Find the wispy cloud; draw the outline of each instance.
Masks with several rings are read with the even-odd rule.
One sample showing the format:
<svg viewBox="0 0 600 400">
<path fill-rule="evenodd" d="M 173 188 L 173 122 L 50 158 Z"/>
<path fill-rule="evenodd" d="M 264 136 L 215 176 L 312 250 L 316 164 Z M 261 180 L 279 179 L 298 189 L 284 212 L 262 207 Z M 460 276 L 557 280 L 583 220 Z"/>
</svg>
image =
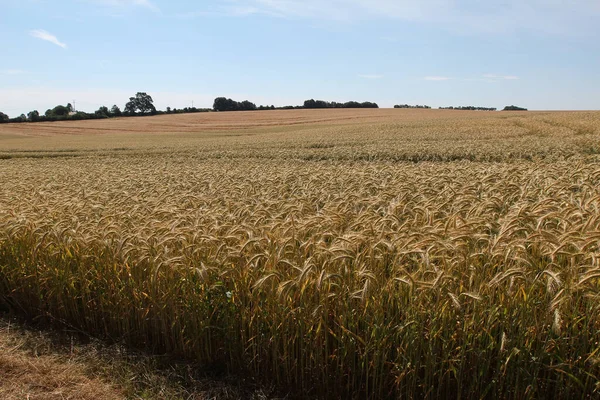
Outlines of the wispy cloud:
<svg viewBox="0 0 600 400">
<path fill-rule="evenodd" d="M 65 49 L 67 48 L 67 45 L 59 40 L 57 37 L 44 30 L 32 30 L 31 32 L 30 30 L 30 35 L 35 38 L 37 38 L 41 40 L 47 41 Z"/>
<path fill-rule="evenodd" d="M 134 4 L 136 5 L 145 7 L 155 12 L 159 12 L 161 10 L 156 5 L 148 0 L 133 0 Z"/>
<path fill-rule="evenodd" d="M 446 81 L 452 79 L 452 78 L 444 76 L 427 76 L 423 78 L 423 79 L 427 81 Z"/>
<path fill-rule="evenodd" d="M 257 14 L 263 13 L 262 12 L 259 8 L 250 6 L 234 6 L 228 8 L 229 13 L 235 16 L 241 16 Z"/>
<path fill-rule="evenodd" d="M 358 77 L 365 79 L 373 80 L 380 79 L 381 79 L 385 76 L 378 74 L 359 74 Z"/>
<path fill-rule="evenodd" d="M 203 10 L 189 11 L 175 14 L 175 17 L 184 19 L 188 19 L 208 17 L 244 17 L 256 15 L 261 15 L 279 18 L 285 18 L 285 15 L 269 8 L 253 6 L 249 6 L 233 2 L 230 4 L 204 9 Z"/>
<path fill-rule="evenodd" d="M 572 0 L 567 3 L 565 0 L 504 0 L 500 6 L 496 3 L 471 0 L 453 1 L 439 0 L 263 0 L 228 0 L 228 4 L 222 8 L 230 8 L 238 6 L 253 9 L 252 14 L 265 14 L 288 18 L 308 18 L 344 21 L 354 21 L 370 19 L 389 19 L 434 24 L 438 27 L 462 33 L 502 33 L 520 31 L 532 31 L 556 34 L 596 34 L 595 21 L 591 16 L 600 16 L 600 7 L 597 0 Z"/>
<path fill-rule="evenodd" d="M 0 70 L 0 74 L 3 75 L 18 75 L 25 74 L 26 72 L 26 71 L 19 69 L 6 69 L 4 70 Z"/>
<path fill-rule="evenodd" d="M 460 77 L 456 78 L 445 76 L 427 76 L 421 79 L 428 81 L 446 81 L 450 80 L 463 81 L 482 81 L 489 82 L 512 81 L 521 79 L 517 76 L 513 75 L 485 74 L 484 74 L 478 77 Z"/>
<path fill-rule="evenodd" d="M 219 14 L 213 11 L 186 11 L 188 12 L 177 13 L 173 15 L 177 18 L 184 19 L 191 19 L 203 17 L 218 16 Z"/>
<path fill-rule="evenodd" d="M 483 77 L 487 79 L 494 80 L 518 80 L 519 78 L 518 76 L 510 75 L 506 75 L 488 74 L 484 74 Z"/>
<path fill-rule="evenodd" d="M 90 0 L 96 3 L 101 4 L 106 6 L 117 7 L 123 8 L 129 6 L 137 6 L 141 7 L 146 8 L 154 12 L 160 12 L 160 8 L 153 2 L 149 0 Z"/>
</svg>

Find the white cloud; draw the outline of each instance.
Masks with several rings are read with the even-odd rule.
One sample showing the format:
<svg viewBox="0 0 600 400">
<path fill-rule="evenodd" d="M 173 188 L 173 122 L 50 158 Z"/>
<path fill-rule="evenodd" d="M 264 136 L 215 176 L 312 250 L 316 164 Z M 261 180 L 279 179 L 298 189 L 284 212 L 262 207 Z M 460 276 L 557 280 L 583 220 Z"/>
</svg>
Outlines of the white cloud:
<svg viewBox="0 0 600 400">
<path fill-rule="evenodd" d="M 238 6 L 253 9 L 252 14 L 267 14 L 288 18 L 308 18 L 347 21 L 381 18 L 434 24 L 439 27 L 461 33 L 502 33 L 520 31 L 532 31 L 557 34 L 597 34 L 593 16 L 600 17 L 600 7 L 597 0 L 504 0 L 500 2 L 483 2 L 479 0 L 421 0 L 417 1 L 411 0 L 229 0 L 224 9 Z"/>
<path fill-rule="evenodd" d="M 359 74 L 358 77 L 365 79 L 374 80 L 378 79 L 382 79 L 384 77 L 383 75 L 375 74 Z"/>
<path fill-rule="evenodd" d="M 66 44 L 60 41 L 59 41 L 57 37 L 44 30 L 39 29 L 41 30 L 33 30 L 29 32 L 31 36 L 42 40 L 47 41 L 65 49 L 68 48 Z"/>
<path fill-rule="evenodd" d="M 452 78 L 444 76 L 429 76 L 422 78 L 427 81 L 446 81 L 452 79 Z"/>
</svg>

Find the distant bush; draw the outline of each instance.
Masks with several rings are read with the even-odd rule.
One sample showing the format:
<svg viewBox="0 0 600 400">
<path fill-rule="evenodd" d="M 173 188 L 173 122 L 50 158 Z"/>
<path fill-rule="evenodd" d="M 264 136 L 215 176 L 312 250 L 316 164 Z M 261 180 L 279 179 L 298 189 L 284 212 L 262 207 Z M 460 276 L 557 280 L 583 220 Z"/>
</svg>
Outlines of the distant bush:
<svg viewBox="0 0 600 400">
<path fill-rule="evenodd" d="M 115 117 L 117 117 L 122 116 L 122 112 L 118 106 L 114 104 L 110 111 L 110 116 Z"/>
<path fill-rule="evenodd" d="M 401 105 L 395 105 L 394 108 L 397 109 L 431 109 L 431 107 L 426 105 L 412 105 L 405 104 Z"/>
<path fill-rule="evenodd" d="M 495 111 L 498 109 L 496 108 L 487 107 L 469 106 L 461 106 L 455 107 L 452 106 L 448 107 L 439 107 L 439 109 L 458 110 L 479 111 Z"/>
<path fill-rule="evenodd" d="M 525 108 L 520 107 L 512 105 L 511 106 L 507 106 L 502 110 L 505 111 L 529 111 Z"/>
<path fill-rule="evenodd" d="M 109 118 L 110 113 L 107 107 L 106 106 L 102 106 L 95 112 L 95 116 L 99 118 Z"/>
<path fill-rule="evenodd" d="M 0 113 L 0 123 L 8 123 L 10 119 L 8 115 L 1 112 Z"/>
<path fill-rule="evenodd" d="M 27 114 L 27 117 L 28 121 L 33 122 L 38 122 L 40 119 L 40 115 L 38 111 L 37 110 L 33 110 Z"/>
<path fill-rule="evenodd" d="M 219 97 L 214 100 L 213 107 L 214 111 L 248 111 L 257 110 L 256 104 L 251 102 L 247 100 L 241 101 L 243 102 L 238 102 L 229 98 Z"/>
<path fill-rule="evenodd" d="M 308 109 L 315 109 L 338 108 L 379 108 L 378 104 L 371 102 L 362 102 L 350 101 L 345 103 L 331 102 L 326 102 L 328 101 L 310 99 L 304 102 L 303 108 Z"/>
<path fill-rule="evenodd" d="M 78 120 L 95 119 L 94 117 L 95 115 L 94 114 L 90 114 L 83 112 L 76 112 L 76 113 L 68 117 L 70 118 L 67 119 L 74 120 Z"/>
<path fill-rule="evenodd" d="M 57 106 L 51 110 L 51 114 L 55 116 L 64 117 L 68 116 L 71 110 L 70 110 L 68 106 L 59 105 Z M 46 114 L 46 116 L 48 112 L 47 110 Z"/>
<path fill-rule="evenodd" d="M 27 122 L 27 117 L 25 114 L 21 114 L 19 117 L 13 118 L 9 120 L 9 122 L 14 123 L 20 123 Z"/>
<path fill-rule="evenodd" d="M 180 109 L 168 107 L 167 107 L 165 112 L 159 111 L 158 110 L 157 114 L 175 114 L 192 113 L 209 112 L 213 110 L 209 108 L 184 107 L 186 108 Z"/>
</svg>

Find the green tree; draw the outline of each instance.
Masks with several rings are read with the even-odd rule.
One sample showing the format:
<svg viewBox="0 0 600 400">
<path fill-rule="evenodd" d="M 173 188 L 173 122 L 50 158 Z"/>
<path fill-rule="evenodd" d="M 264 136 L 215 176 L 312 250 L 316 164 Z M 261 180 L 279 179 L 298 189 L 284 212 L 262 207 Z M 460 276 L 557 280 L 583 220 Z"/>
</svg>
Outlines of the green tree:
<svg viewBox="0 0 600 400">
<path fill-rule="evenodd" d="M 70 111 L 69 111 L 68 107 L 62 105 L 58 105 L 52 110 L 52 114 L 59 117 L 64 117 L 68 116 Z"/>
<path fill-rule="evenodd" d="M 505 111 L 527 111 L 527 109 L 525 108 L 520 107 L 512 105 L 511 106 L 507 106 L 502 110 Z"/>
<path fill-rule="evenodd" d="M 101 106 L 95 113 L 96 116 L 102 118 L 108 118 L 109 116 L 109 111 L 107 107 L 105 106 Z"/>
<path fill-rule="evenodd" d="M 37 110 L 33 110 L 27 114 L 27 119 L 31 122 L 36 122 L 40 120 L 40 115 L 38 111 Z"/>
<path fill-rule="evenodd" d="M 219 97 L 214 100 L 213 107 L 214 111 L 236 111 L 238 108 L 238 103 L 234 100 L 223 97 Z"/>
<path fill-rule="evenodd" d="M 242 101 L 244 102 L 239 103 L 239 109 L 244 110 L 248 110 L 248 111 L 257 109 L 256 104 L 251 102 L 247 100 Z"/>
<path fill-rule="evenodd" d="M 10 119 L 8 115 L 1 112 L 0 113 L 0 123 L 5 123 L 9 122 Z"/>
<path fill-rule="evenodd" d="M 257 108 L 256 104 L 251 102 L 247 100 L 241 101 L 243 102 L 238 102 L 229 98 L 219 97 L 214 100 L 213 107 L 214 111 L 239 111 L 256 110 Z"/>
<path fill-rule="evenodd" d="M 122 113 L 120 109 L 117 105 L 113 105 L 110 111 L 110 115 L 114 117 L 118 117 L 122 115 Z"/>
<path fill-rule="evenodd" d="M 144 92 L 138 92 L 135 97 L 131 97 L 126 105 L 125 110 L 129 113 L 134 113 L 138 110 L 143 114 L 148 114 L 146 113 L 155 114 L 157 110 L 153 104 L 153 100 L 151 96 Z"/>
<path fill-rule="evenodd" d="M 131 115 L 135 114 L 137 109 L 135 103 L 136 102 L 131 101 L 125 104 L 125 113 Z"/>
<path fill-rule="evenodd" d="M 21 114 L 20 116 L 15 118 L 10 121 L 12 122 L 26 122 L 27 120 L 27 116 L 25 114 Z"/>
</svg>

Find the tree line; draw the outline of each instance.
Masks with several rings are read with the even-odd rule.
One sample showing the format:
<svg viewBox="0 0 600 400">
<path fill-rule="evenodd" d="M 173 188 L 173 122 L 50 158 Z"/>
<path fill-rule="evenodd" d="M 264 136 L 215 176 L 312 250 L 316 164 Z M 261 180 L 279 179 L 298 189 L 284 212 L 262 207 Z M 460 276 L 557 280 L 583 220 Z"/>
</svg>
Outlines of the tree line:
<svg viewBox="0 0 600 400">
<path fill-rule="evenodd" d="M 395 105 L 394 108 L 397 109 L 431 109 L 431 107 L 427 105 L 412 105 L 405 104 L 401 105 Z"/>
<path fill-rule="evenodd" d="M 439 107 L 439 109 L 458 110 L 466 110 L 475 111 L 473 110 L 480 111 L 496 111 L 497 109 L 498 108 L 488 107 L 467 106 L 460 106 L 456 107 L 450 106 L 448 107 Z"/>
<path fill-rule="evenodd" d="M 379 108 L 378 103 L 368 102 L 363 102 L 349 101 L 344 103 L 332 102 L 311 99 L 304 102 L 303 108 L 308 109 L 315 109 L 338 108 Z"/>
<path fill-rule="evenodd" d="M 512 106 L 507 106 L 502 110 L 505 111 L 528 111 L 527 108 L 517 107 L 519 106 L 510 105 Z"/>
<path fill-rule="evenodd" d="M 206 112 L 211 111 L 238 111 L 304 109 L 350 108 L 378 108 L 378 104 L 371 102 L 362 102 L 351 101 L 343 103 L 312 99 L 306 100 L 302 106 L 290 106 L 276 107 L 272 105 L 262 105 L 258 106 L 253 102 L 246 100 L 240 102 L 224 97 L 219 97 L 214 100 L 213 109 L 190 107 L 180 109 L 167 107 L 165 112 L 157 110 L 151 96 L 144 92 L 138 92 L 135 96 L 130 97 L 123 110 L 115 104 L 110 108 L 102 106 L 93 113 L 89 113 L 81 111 L 76 111 L 70 103 L 66 105 L 58 105 L 42 114 L 37 110 L 30 111 L 27 115 L 23 114 L 15 118 L 11 118 L 0 111 L 0 123 L 41 122 L 67 120 L 79 120 L 154 115 Z"/>
<path fill-rule="evenodd" d="M 193 107 L 187 107 L 180 109 L 167 107 L 166 111 L 158 111 L 154 105 L 154 101 L 151 96 L 144 92 L 138 92 L 135 96 L 130 97 L 123 110 L 115 104 L 110 108 L 102 105 L 99 109 L 92 113 L 80 111 L 76 111 L 70 103 L 66 105 L 58 105 L 42 114 L 38 110 L 34 110 L 14 118 L 11 118 L 4 113 L 0 112 L 0 123 L 42 122 L 48 122 L 66 120 L 77 120 L 100 119 L 119 117 L 126 117 L 154 115 L 205 112 L 212 110 Z"/>
<path fill-rule="evenodd" d="M 460 110 L 469 110 L 474 111 L 472 110 L 481 111 L 495 111 L 498 109 L 496 108 L 481 107 L 471 106 L 463 106 L 455 107 L 451 106 L 449 107 L 439 107 L 439 109 Z M 519 106 L 510 105 L 512 106 L 508 106 L 504 107 L 503 111 L 528 111 L 527 108 L 517 107 Z"/>
<path fill-rule="evenodd" d="M 102 106 L 92 114 L 80 111 L 76 111 L 70 103 L 65 106 L 59 105 L 41 114 L 36 110 L 30 111 L 27 115 L 23 114 L 15 118 L 10 118 L 7 114 L 0 112 L 0 123 L 40 122 L 49 121 L 97 119 L 121 117 L 206 112 L 213 111 L 238 111 L 304 109 L 368 108 L 379 108 L 378 104 L 373 102 L 364 102 L 350 101 L 343 103 L 312 99 L 304 101 L 302 106 L 287 106 L 279 107 L 264 105 L 257 106 L 253 102 L 246 100 L 240 102 L 224 97 L 217 97 L 214 101 L 212 109 L 205 108 L 187 107 L 180 109 L 167 107 L 165 112 L 157 110 L 151 96 L 144 92 L 139 92 L 134 96 L 129 98 L 123 111 L 115 104 L 110 108 Z M 465 106 L 451 107 L 439 107 L 439 109 L 466 110 L 496 111 L 496 108 Z M 393 106 L 397 109 L 407 108 L 424 109 L 432 108 L 426 105 L 412 105 L 404 104 Z M 527 111 L 527 109 L 512 105 L 504 107 L 503 111 Z"/>
<path fill-rule="evenodd" d="M 303 106 L 283 106 L 285 107 L 265 106 L 262 105 L 257 107 L 255 103 L 245 100 L 241 102 L 236 101 L 229 98 L 219 97 L 214 100 L 213 107 L 213 111 L 243 111 L 264 110 L 287 109 L 319 109 L 342 108 L 379 108 L 376 103 L 368 102 L 362 102 L 351 101 L 343 103 L 325 101 L 312 99 L 304 101 Z"/>
</svg>

